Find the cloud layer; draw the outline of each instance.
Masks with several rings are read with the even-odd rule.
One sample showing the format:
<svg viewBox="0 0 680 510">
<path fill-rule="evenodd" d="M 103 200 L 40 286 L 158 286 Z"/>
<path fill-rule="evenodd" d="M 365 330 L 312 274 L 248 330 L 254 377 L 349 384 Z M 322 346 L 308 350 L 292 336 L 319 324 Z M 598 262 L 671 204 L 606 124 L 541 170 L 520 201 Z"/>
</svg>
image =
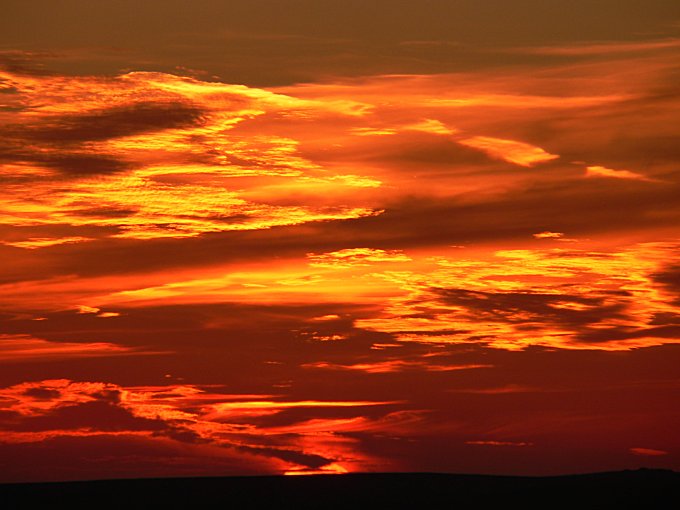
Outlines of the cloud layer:
<svg viewBox="0 0 680 510">
<path fill-rule="evenodd" d="M 443 39 L 375 40 L 370 51 L 397 44 L 401 54 L 370 73 L 317 74 L 314 81 L 263 88 L 234 84 L 192 71 L 71 74 L 49 71 L 46 61 L 68 66 L 68 56 L 29 50 L 2 53 L 0 78 L 0 481 L 78 479 L 87 477 L 339 473 L 357 471 L 430 471 L 541 474 L 610 470 L 641 466 L 680 467 L 677 402 L 680 352 L 679 161 L 677 122 L 680 112 L 677 39 L 669 36 L 640 41 L 545 41 L 472 49 Z M 485 63 L 432 72 L 452 52 Z M 274 34 L 282 49 L 310 42 Z M 426 55 L 422 71 L 388 72 L 412 65 Z M 329 46 L 345 49 L 355 44 L 340 37 Z"/>
</svg>

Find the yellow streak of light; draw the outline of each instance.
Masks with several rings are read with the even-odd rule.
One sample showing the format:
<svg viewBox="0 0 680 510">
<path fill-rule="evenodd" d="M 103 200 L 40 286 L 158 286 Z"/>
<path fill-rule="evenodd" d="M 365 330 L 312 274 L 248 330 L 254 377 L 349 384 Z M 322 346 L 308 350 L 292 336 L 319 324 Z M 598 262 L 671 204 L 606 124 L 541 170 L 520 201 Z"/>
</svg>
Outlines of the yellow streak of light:
<svg viewBox="0 0 680 510">
<path fill-rule="evenodd" d="M 492 157 L 504 160 L 521 166 L 530 167 L 540 163 L 544 163 L 559 158 L 559 156 L 547 152 L 541 148 L 522 142 L 482 136 L 477 136 L 470 138 L 460 139 L 458 143 L 486 152 Z"/>
</svg>

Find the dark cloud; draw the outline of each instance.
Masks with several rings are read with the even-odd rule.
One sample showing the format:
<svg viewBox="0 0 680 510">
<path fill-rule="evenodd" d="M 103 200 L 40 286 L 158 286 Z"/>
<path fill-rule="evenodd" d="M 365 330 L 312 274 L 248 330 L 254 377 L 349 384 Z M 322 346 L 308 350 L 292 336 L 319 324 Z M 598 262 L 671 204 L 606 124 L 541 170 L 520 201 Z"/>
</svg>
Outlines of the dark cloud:
<svg viewBox="0 0 680 510">
<path fill-rule="evenodd" d="M 326 227 L 326 233 L 334 230 L 334 235 L 352 238 L 358 243 L 372 242 L 375 247 L 407 249 L 411 247 L 446 244 L 462 244 L 488 240 L 507 240 L 513 238 L 530 238 L 533 233 L 549 230 L 569 233 L 575 237 L 593 235 L 602 231 L 622 231 L 674 225 L 680 212 L 675 196 L 680 192 L 677 184 L 656 185 L 652 183 L 625 182 L 621 179 L 605 179 L 600 182 L 589 182 L 585 179 L 571 180 L 568 187 L 564 182 L 538 184 L 523 190 L 513 190 L 499 196 L 473 198 L 466 195 L 467 200 L 412 196 L 403 198 L 385 206 L 385 212 L 377 216 L 335 223 Z"/>
<path fill-rule="evenodd" d="M 78 176 L 83 176 L 101 174 L 109 174 L 119 172 L 129 168 L 131 166 L 126 162 L 104 154 L 82 153 L 38 153 L 29 151 L 21 153 L 15 153 L 13 157 L 7 158 L 13 162 L 26 162 L 40 166 L 57 170 L 63 175 Z M 4 159 L 8 157 L 6 154 L 0 157 Z"/>
<path fill-rule="evenodd" d="M 675 313 L 669 312 L 667 313 L 659 313 L 655 314 L 653 318 L 650 322 L 650 325 L 659 325 L 663 326 L 668 325 L 676 325 L 680 324 L 680 313 Z"/>
<path fill-rule="evenodd" d="M 577 338 L 580 341 L 593 344 L 618 341 L 623 341 L 650 337 L 671 339 L 672 340 L 680 338 L 680 324 L 651 327 L 637 328 L 615 327 L 611 327 L 599 329 L 594 328 L 582 330 L 578 333 Z"/>
<path fill-rule="evenodd" d="M 436 135 L 412 131 L 385 136 L 356 137 L 354 143 L 342 147 L 326 148 L 318 152 L 302 147 L 301 153 L 313 160 L 335 162 L 340 161 L 349 163 L 358 161 L 394 165 L 409 173 L 419 170 L 423 173 L 432 173 L 431 166 L 441 171 L 441 167 L 455 168 L 460 171 L 479 172 L 481 166 L 490 166 L 496 163 L 483 152 L 461 145 L 447 135 Z"/>
<path fill-rule="evenodd" d="M 129 209 L 110 207 L 86 207 L 92 205 L 89 203 L 84 203 L 85 208 L 74 209 L 68 211 L 68 214 L 76 216 L 106 218 L 120 218 L 129 216 L 134 214 L 137 211 L 133 209 Z M 72 205 L 78 205 L 77 203 Z"/>
<path fill-rule="evenodd" d="M 89 112 L 82 114 L 71 114 L 40 120 L 33 124 L 7 124 L 0 128 L 0 162 L 9 163 L 28 163 L 41 167 L 54 169 L 65 175 L 80 176 L 117 173 L 128 169 L 132 165 L 119 157 L 102 151 L 94 152 L 83 147 L 84 143 L 190 126 L 200 123 L 204 111 L 194 106 L 182 103 L 141 102 L 131 105 Z"/>
<path fill-rule="evenodd" d="M 0 478 L 3 482 L 36 480 L 69 480 L 175 476 L 179 473 L 190 476 L 261 474 L 275 472 L 266 463 L 253 456 L 248 456 L 232 450 L 216 455 L 203 455 L 199 452 L 190 451 L 173 441 L 163 441 L 123 434 L 118 436 L 96 435 L 88 437 L 64 436 L 33 443 L 6 444 L 0 442 Z"/>
<path fill-rule="evenodd" d="M 603 298 L 586 297 L 578 295 L 571 295 L 566 292 L 559 294 L 546 294 L 530 292 L 492 292 L 470 291 L 462 289 L 431 289 L 439 296 L 438 300 L 449 305 L 464 307 L 472 316 L 482 320 L 489 320 L 497 322 L 520 323 L 532 321 L 526 317 L 527 313 L 542 323 L 547 322 L 575 328 L 579 328 L 608 319 L 625 318 L 625 306 L 619 303 L 610 305 L 606 305 Z M 586 305 L 587 309 L 579 310 L 558 307 L 565 302 Z"/>
<path fill-rule="evenodd" d="M 283 449 L 260 447 L 254 447 L 242 446 L 237 448 L 244 452 L 258 455 L 262 455 L 300 464 L 309 468 L 316 469 L 333 462 L 334 459 L 326 458 L 320 455 L 302 453 L 291 449 Z"/>
<path fill-rule="evenodd" d="M 19 412 L 12 411 L 2 409 L 0 412 L 0 430 L 10 428 L 22 420 L 22 416 Z"/>
<path fill-rule="evenodd" d="M 34 387 L 26 390 L 23 395 L 39 400 L 54 400 L 59 398 L 61 394 L 58 390 L 43 388 Z"/>
<path fill-rule="evenodd" d="M 22 163 L 49 169 L 54 169 L 64 176 L 82 176 L 100 174 L 109 174 L 119 172 L 129 168 L 128 163 L 112 155 L 107 154 L 73 150 L 49 150 L 29 149 L 30 146 L 34 146 L 34 142 L 20 139 L 5 139 L 0 145 L 0 163 L 13 164 Z M 21 183 L 29 180 L 36 181 L 44 180 L 44 178 L 30 175 L 14 175 L 10 174 L 2 176 L 2 180 L 9 183 L 14 182 Z"/>
<path fill-rule="evenodd" d="M 53 411 L 45 415 L 27 417 L 19 423 L 13 425 L 11 430 L 19 432 L 31 432 L 51 430 L 66 430 L 89 429 L 105 432 L 122 431 L 156 431 L 166 429 L 168 425 L 161 420 L 154 420 L 135 416 L 129 411 L 110 402 L 102 401 L 94 401 L 81 404 L 58 407 Z"/>
<path fill-rule="evenodd" d="M 528 188 L 489 197 L 444 198 L 428 196 L 408 196 L 386 203 L 383 214 L 364 218 L 253 231 L 212 233 L 189 239 L 113 240 L 60 247 L 49 254 L 25 254 L 26 257 L 39 257 L 52 274 L 78 274 L 84 276 L 100 274 L 119 274 L 139 271 L 222 264 L 247 260 L 270 260 L 274 257 L 303 257 L 310 252 L 320 253 L 355 246 L 370 246 L 383 249 L 403 249 L 464 244 L 492 240 L 531 239 L 532 234 L 544 231 L 566 232 L 571 237 L 586 237 L 604 232 L 620 232 L 673 226 L 680 215 L 677 197 L 680 192 L 677 184 L 642 183 L 616 179 L 588 180 L 569 180 L 569 187 L 563 181 L 538 184 Z M 5 278 L 33 278 L 41 271 L 40 266 L 17 268 L 24 262 L 15 258 L 11 252 L 5 259 Z"/>
<path fill-rule="evenodd" d="M 182 443 L 197 444 L 205 444 L 210 442 L 202 437 L 194 431 L 185 428 L 174 426 L 168 426 L 168 428 L 158 432 L 154 432 L 153 435 L 159 437 L 166 437 Z"/>
<path fill-rule="evenodd" d="M 676 304 L 680 305 L 680 265 L 670 265 L 660 272 L 654 273 L 652 276 L 654 280 L 663 285 L 664 288 L 676 296 L 675 303 Z"/>
<path fill-rule="evenodd" d="M 62 144 L 74 144 L 92 141 L 100 141 L 125 136 L 137 135 L 167 129 L 179 128 L 198 124 L 204 112 L 199 108 L 190 104 L 167 102 L 138 102 L 133 104 L 79 114 L 62 115 L 55 118 L 47 118 L 30 125 L 7 125 L 0 129 L 0 134 L 5 138 L 14 138 L 33 143 Z"/>
<path fill-rule="evenodd" d="M 44 64 L 45 60 L 56 56 L 54 53 L 37 51 L 6 50 L 0 52 L 0 70 L 22 75 L 43 76 L 51 74 L 46 68 Z"/>
</svg>

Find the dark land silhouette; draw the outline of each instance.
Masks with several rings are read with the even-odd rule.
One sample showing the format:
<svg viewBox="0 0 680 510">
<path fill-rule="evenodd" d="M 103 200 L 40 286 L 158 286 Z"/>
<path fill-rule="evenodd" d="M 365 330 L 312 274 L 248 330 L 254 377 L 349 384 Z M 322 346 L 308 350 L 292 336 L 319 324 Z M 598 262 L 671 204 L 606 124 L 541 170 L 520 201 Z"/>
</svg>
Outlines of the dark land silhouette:
<svg viewBox="0 0 680 510">
<path fill-rule="evenodd" d="M 680 508 L 680 473 L 666 470 L 640 469 L 641 470 L 549 477 L 494 476 L 427 473 L 390 473 L 304 476 L 287 477 L 281 476 L 137 479 L 39 483 L 0 484 L 0 499 L 7 510 L 21 509 L 36 504 L 41 508 L 279 508 L 412 508 L 416 509 L 439 508 L 502 508 L 509 504 L 517 504 L 522 508 L 563 508 L 586 509 L 613 508 Z"/>
</svg>

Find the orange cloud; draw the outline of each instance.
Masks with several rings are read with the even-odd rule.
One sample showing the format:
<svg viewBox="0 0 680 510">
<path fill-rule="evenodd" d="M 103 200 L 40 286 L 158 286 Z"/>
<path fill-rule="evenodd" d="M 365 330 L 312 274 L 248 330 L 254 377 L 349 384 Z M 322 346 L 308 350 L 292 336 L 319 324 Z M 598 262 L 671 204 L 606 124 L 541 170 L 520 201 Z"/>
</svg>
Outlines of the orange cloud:
<svg viewBox="0 0 680 510">
<path fill-rule="evenodd" d="M 78 314 L 93 314 L 100 318 L 118 317 L 121 314 L 117 312 L 104 312 L 100 309 L 95 307 L 91 307 L 86 305 L 77 305 L 76 308 L 78 310 Z"/>
<path fill-rule="evenodd" d="M 340 316 L 336 314 L 330 314 L 326 315 L 312 318 L 311 320 L 316 321 L 331 321 L 335 320 L 340 319 Z"/>
<path fill-rule="evenodd" d="M 311 253 L 307 254 L 311 266 L 322 267 L 340 268 L 345 267 L 367 266 L 377 262 L 407 262 L 412 260 L 400 250 L 391 250 L 387 251 L 379 249 L 365 248 L 353 248 L 351 249 L 345 249 L 334 252 L 319 254 Z"/>
<path fill-rule="evenodd" d="M 678 342 L 675 327 L 659 327 L 654 320 L 660 314 L 679 312 L 672 298 L 658 283 L 655 275 L 672 255 L 672 243 L 647 243 L 608 253 L 558 249 L 497 251 L 492 258 L 466 259 L 433 258 L 434 267 L 426 272 L 383 272 L 379 276 L 398 284 L 404 289 L 404 295 L 391 299 L 382 316 L 355 321 L 357 327 L 394 334 L 400 341 L 438 344 L 479 342 L 500 349 L 522 349 L 534 344 L 554 348 L 620 350 Z"/>
<path fill-rule="evenodd" d="M 31 238 L 21 241 L 0 241 L 1 244 L 14 247 L 28 249 L 35 249 L 52 246 L 63 244 L 86 242 L 92 240 L 91 238 L 81 237 L 74 236 L 76 237 L 54 238 Z"/>
<path fill-rule="evenodd" d="M 459 140 L 460 144 L 484 151 L 492 157 L 504 160 L 517 165 L 528 167 L 543 163 L 559 158 L 558 155 L 551 154 L 540 148 L 526 143 L 512 140 L 507 140 L 483 136 L 478 136 Z"/>
<path fill-rule="evenodd" d="M 378 362 L 368 363 L 360 363 L 348 365 L 335 364 L 324 362 L 316 362 L 303 365 L 304 368 L 328 369 L 333 370 L 340 370 L 359 371 L 367 373 L 389 373 L 416 369 L 428 371 L 439 372 L 484 368 L 489 368 L 493 365 L 476 364 L 458 365 L 442 365 L 430 363 L 426 361 L 413 361 L 396 359 Z"/>
<path fill-rule="evenodd" d="M 59 437 L 115 436 L 137 435 L 151 441 L 165 441 L 169 438 L 184 443 L 186 448 L 201 448 L 207 444 L 227 452 L 242 451 L 277 461 L 280 471 L 296 471 L 335 470 L 354 471 L 381 460 L 362 453 L 357 439 L 338 435 L 346 432 L 387 430 L 404 421 L 399 413 L 392 413 L 376 420 L 362 417 L 355 417 L 337 420 L 311 419 L 285 426 L 263 426 L 258 420 L 291 409 L 307 409 L 311 413 L 324 408 L 346 409 L 353 413 L 362 407 L 391 405 L 396 402 L 358 401 L 281 401 L 268 400 L 272 395 L 232 395 L 213 393 L 191 385 L 125 387 L 104 383 L 73 382 L 65 379 L 22 384 L 0 389 L 0 409 L 24 417 L 15 424 L 17 431 L 10 428 L 4 432 L 2 442 L 25 443 L 45 441 Z M 80 416 L 80 424 L 91 422 L 90 427 L 71 427 L 72 416 Z M 338 425 L 334 433 L 327 433 L 327 426 Z"/>
<path fill-rule="evenodd" d="M 539 233 L 533 234 L 533 237 L 539 239 L 558 239 L 563 238 L 564 234 L 559 232 L 555 232 L 545 231 Z"/>
<path fill-rule="evenodd" d="M 579 242 L 579 239 L 569 238 L 563 236 L 566 234 L 559 232 L 545 231 L 533 234 L 534 239 L 547 239 L 554 240 L 559 242 L 568 243 Z"/>
<path fill-rule="evenodd" d="M 99 398 L 115 397 L 121 388 L 113 384 L 92 382 L 75 382 L 68 379 L 51 379 L 34 382 L 26 382 L 0 389 L 0 397 L 3 409 L 8 410 L 27 416 L 42 415 L 62 406 L 73 406 L 95 401 Z"/>
<path fill-rule="evenodd" d="M 103 342 L 85 342 L 81 343 L 67 342 L 53 342 L 21 334 L 14 335 L 0 334 L 0 363 L 12 363 L 44 361 L 51 361 L 82 358 L 163 354 L 163 353 L 128 347 L 116 344 Z"/>
<path fill-rule="evenodd" d="M 641 174 L 640 174 L 626 170 L 615 170 L 600 166 L 588 166 L 586 170 L 586 177 L 599 177 L 636 180 L 649 181 L 655 181 Z"/>
<path fill-rule="evenodd" d="M 100 309 L 95 307 L 91 307 L 86 305 L 79 305 L 75 308 L 77 308 L 79 314 L 96 314 L 100 312 Z"/>
<path fill-rule="evenodd" d="M 488 388 L 474 389 L 460 389 L 450 390 L 451 392 L 458 393 L 465 393 L 485 395 L 497 395 L 519 393 L 533 392 L 546 391 L 536 387 L 528 387 L 514 384 L 510 384 L 505 386 Z"/>
<path fill-rule="evenodd" d="M 19 76 L 4 72 L 1 78 L 17 91 L 26 107 L 32 107 L 32 114 L 16 113 L 2 131 L 8 150 L 3 158 L 11 177 L 43 176 L 39 182 L 17 183 L 0 196 L 3 211 L 0 221 L 18 226 L 70 225 L 74 227 L 111 227 L 113 237 L 148 239 L 163 237 L 191 237 L 207 232 L 258 229 L 316 221 L 354 218 L 374 214 L 373 209 L 343 205 L 342 189 L 379 185 L 379 181 L 355 175 L 324 175 L 323 168 L 299 155 L 297 140 L 273 134 L 245 136 L 232 132 L 237 125 L 283 110 L 293 117 L 310 115 L 355 115 L 357 110 L 347 101 L 314 102 L 241 86 L 212 83 L 157 73 L 133 73 L 109 79 L 41 76 Z M 338 197 L 335 203 L 274 205 L 242 198 L 247 194 L 255 196 L 257 189 L 245 189 L 233 180 L 257 175 L 256 188 L 264 189 L 282 178 L 303 189 L 316 190 L 320 187 Z M 86 235 L 61 238 L 30 238 L 24 241 L 3 241 L 12 246 L 32 249 L 90 240 Z"/>
<path fill-rule="evenodd" d="M 447 127 L 444 123 L 436 119 L 424 119 L 424 120 L 405 126 L 405 129 L 439 135 L 451 135 L 457 133 L 458 130 Z"/>
<path fill-rule="evenodd" d="M 229 417 L 248 416 L 262 416 L 275 414 L 290 408 L 311 408 L 358 407 L 393 404 L 396 402 L 380 402 L 358 401 L 354 402 L 310 401 L 288 402 L 280 402 L 259 400 L 257 401 L 227 402 L 227 403 L 212 404 L 206 416 L 207 419 L 221 419 Z"/>
<path fill-rule="evenodd" d="M 301 474 L 416 469 L 489 468 L 471 446 L 489 446 L 488 455 L 510 456 L 528 432 L 541 445 L 580 444 L 588 467 L 606 429 L 614 457 L 638 441 L 644 424 L 652 438 L 674 395 L 673 358 L 680 337 L 677 239 L 678 203 L 676 45 L 653 40 L 647 47 L 592 45 L 571 51 L 571 59 L 538 59 L 544 63 L 431 75 L 388 75 L 317 81 L 268 90 L 157 73 L 94 77 L 6 71 L 0 77 L 6 108 L 0 111 L 0 268 L 0 323 L 7 332 L 0 342 L 7 384 L 37 377 L 50 359 L 49 379 L 0 388 L 1 438 L 19 452 L 67 451 L 75 444 L 90 456 L 138 465 L 149 450 L 164 451 L 162 475 L 209 464 L 212 474 L 254 465 L 253 472 Z M 71 381 L 68 377 L 99 369 L 116 375 L 124 384 Z M 596 415 L 579 396 L 596 387 Z M 551 448 L 540 448 L 531 466 L 547 465 Z M 168 354 L 142 365 L 132 355 Z M 641 404 L 645 413 L 632 414 L 621 402 Z M 178 384 L 133 385 L 140 378 Z M 115 368 L 105 360 L 84 358 L 117 356 Z"/>
<path fill-rule="evenodd" d="M 100 312 L 99 308 L 142 307 L 160 303 L 174 304 L 234 302 L 260 304 L 282 302 L 305 304 L 332 303 L 342 299 L 361 303 L 379 311 L 372 316 L 355 318 L 354 327 L 388 334 L 398 341 L 437 344 L 479 343 L 501 349 L 519 350 L 538 345 L 552 348 L 618 350 L 675 343 L 677 335 L 673 325 L 656 324 L 657 318 L 678 313 L 675 295 L 656 277 L 674 257 L 674 243 L 645 243 L 607 251 L 556 248 L 477 251 L 472 259 L 466 251 L 454 250 L 448 257 L 367 249 L 351 249 L 308 255 L 313 267 L 303 261 L 282 261 L 279 267 L 259 267 L 247 272 L 227 272 L 220 268 L 202 278 L 114 292 L 97 289 L 94 280 L 89 295 L 63 293 L 58 309 L 69 308 L 67 300 L 92 303 L 85 308 L 103 318 L 121 311 Z M 314 341 L 348 340 L 347 332 L 339 330 L 334 325 L 341 317 L 331 314 L 324 320 L 309 321 L 317 327 L 298 331 L 298 337 Z M 55 295 L 59 286 L 31 285 L 25 287 L 13 285 L 0 290 L 6 301 L 21 303 L 24 299 L 36 306 L 35 294 Z M 374 369 L 408 368 L 401 357 L 394 365 L 375 365 Z M 79 287 L 84 283 L 67 281 L 61 285 Z M 124 288 L 131 283 L 117 279 L 115 283 Z"/>
</svg>

